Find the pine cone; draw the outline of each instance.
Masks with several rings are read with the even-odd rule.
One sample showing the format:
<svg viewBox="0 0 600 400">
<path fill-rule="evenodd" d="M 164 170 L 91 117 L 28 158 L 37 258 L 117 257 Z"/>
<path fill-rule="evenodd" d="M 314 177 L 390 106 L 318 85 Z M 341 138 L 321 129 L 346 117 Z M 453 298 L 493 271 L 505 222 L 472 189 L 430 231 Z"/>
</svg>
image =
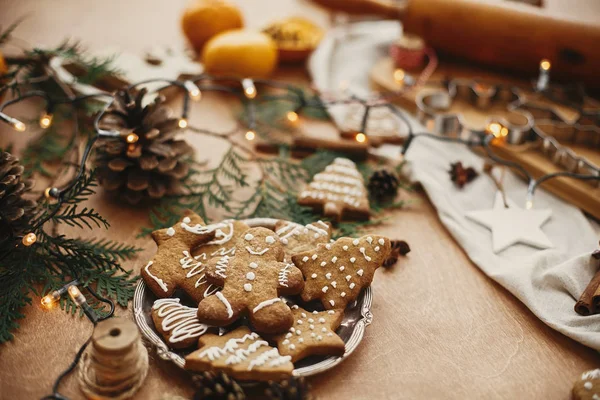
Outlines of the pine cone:
<svg viewBox="0 0 600 400">
<path fill-rule="evenodd" d="M 310 400 L 313 398 L 310 392 L 310 386 L 303 377 L 298 378 L 293 378 L 280 382 L 269 381 L 269 387 L 265 392 L 268 397 L 273 400 Z"/>
<path fill-rule="evenodd" d="M 451 164 L 449 172 L 451 180 L 456 184 L 456 186 L 462 189 L 465 185 L 475 179 L 478 175 L 477 171 L 474 170 L 474 168 L 470 167 L 465 168 L 460 161 Z"/>
<path fill-rule="evenodd" d="M 171 109 L 164 104 L 164 98 L 160 96 L 151 104 L 143 106 L 143 99 L 146 94 L 146 88 L 136 93 L 124 90 L 117 93 L 114 102 L 101 121 L 102 129 L 120 131 L 125 138 L 130 132 L 137 135 L 137 142 L 129 143 L 124 138 L 102 138 L 97 147 L 96 165 L 100 184 L 107 190 L 121 192 L 129 203 L 136 204 L 144 198 L 160 198 L 166 195 L 180 193 L 180 181 L 188 175 L 189 164 L 185 159 L 194 151 L 185 141 L 174 139 L 181 130 L 178 124 L 178 119 L 171 117 Z M 134 141 L 136 136 L 131 136 Z"/>
<path fill-rule="evenodd" d="M 193 400 L 244 400 L 246 397 L 244 392 L 237 382 L 221 371 L 218 373 L 204 372 L 194 376 L 194 380 L 199 388 L 194 395 Z"/>
<path fill-rule="evenodd" d="M 32 188 L 33 182 L 29 180 L 21 181 L 21 177 L 24 170 L 23 166 L 19 164 L 19 160 L 8 152 L 0 152 L 0 241 L 12 236 L 21 236 L 28 228 L 30 222 L 34 215 L 37 204 L 36 201 L 25 199 L 22 196 Z"/>
<path fill-rule="evenodd" d="M 384 169 L 374 172 L 369 179 L 368 186 L 368 190 L 371 197 L 376 200 L 380 201 L 393 199 L 397 194 L 400 182 L 397 175 Z"/>
</svg>

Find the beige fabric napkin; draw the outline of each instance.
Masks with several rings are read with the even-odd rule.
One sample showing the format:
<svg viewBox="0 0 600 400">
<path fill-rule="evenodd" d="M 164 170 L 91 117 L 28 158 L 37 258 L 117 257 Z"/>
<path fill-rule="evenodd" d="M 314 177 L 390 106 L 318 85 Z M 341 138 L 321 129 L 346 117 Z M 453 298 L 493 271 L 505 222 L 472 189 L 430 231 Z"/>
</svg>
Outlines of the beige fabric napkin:
<svg viewBox="0 0 600 400">
<path fill-rule="evenodd" d="M 596 350 L 600 350 L 600 315 L 581 317 L 572 308 L 599 266 L 589 255 L 597 247 L 599 236 L 580 210 L 543 190 L 536 192 L 534 208 L 551 208 L 553 217 L 542 228 L 554 245 L 552 249 L 538 250 L 520 243 L 497 254 L 492 251 L 491 231 L 464 217 L 467 211 L 492 209 L 496 188 L 490 177 L 483 175 L 461 190 L 457 189 L 447 176 L 450 162 L 460 161 L 482 171 L 483 160 L 462 145 L 443 143 L 422 137 L 414 141 L 407 155 L 410 169 L 410 178 L 421 183 L 437 210 L 440 219 L 471 259 L 483 272 L 503 286 L 519 299 L 541 320 L 558 331 Z M 354 24 L 330 31 L 310 60 L 309 67 L 316 87 L 325 91 L 336 91 L 341 82 L 348 82 L 348 90 L 360 96 L 370 93 L 368 78 L 370 67 L 385 53 L 387 46 L 402 32 L 397 22 L 367 22 Z M 504 184 L 507 196 L 522 207 L 525 202 L 526 184 L 511 173 L 506 173 Z M 337 106 L 330 111 L 337 122 L 345 116 L 343 106 Z M 386 146 L 383 151 L 392 157 L 399 153 L 397 146 Z M 426 130 L 415 119 L 409 116 L 416 131 Z"/>
</svg>

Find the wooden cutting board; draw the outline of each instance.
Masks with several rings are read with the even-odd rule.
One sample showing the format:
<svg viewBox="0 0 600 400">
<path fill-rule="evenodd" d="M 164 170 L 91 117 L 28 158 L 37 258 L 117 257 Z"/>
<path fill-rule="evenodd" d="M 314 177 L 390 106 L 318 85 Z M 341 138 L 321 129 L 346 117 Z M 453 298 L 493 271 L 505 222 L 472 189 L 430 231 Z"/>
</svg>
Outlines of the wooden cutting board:
<svg viewBox="0 0 600 400">
<path fill-rule="evenodd" d="M 600 220 L 600 189 L 598 185 L 594 186 L 587 182 L 564 178 L 556 178 L 544 183 L 541 187 L 555 194 L 585 211 L 594 217 Z M 531 86 L 529 82 L 511 77 L 507 77 L 495 72 L 481 70 L 475 67 L 466 67 L 442 61 L 430 79 L 430 84 L 421 89 L 434 88 L 441 88 L 440 82 L 448 78 L 478 78 L 510 84 L 525 88 Z M 501 157 L 518 162 L 522 165 L 535 177 L 562 170 L 561 168 L 553 163 L 536 149 L 522 150 L 510 145 L 494 146 L 495 152 Z M 397 90 L 402 87 L 393 79 L 394 64 L 390 58 L 383 58 L 372 67 L 370 76 L 373 83 L 381 90 Z M 600 165 L 600 150 L 571 144 L 570 148 L 578 154 L 583 156 L 596 165 Z M 413 90 L 407 93 L 398 100 L 397 104 L 414 114 L 417 110 L 415 99 L 417 91 Z M 473 112 L 472 108 L 464 111 Z"/>
</svg>

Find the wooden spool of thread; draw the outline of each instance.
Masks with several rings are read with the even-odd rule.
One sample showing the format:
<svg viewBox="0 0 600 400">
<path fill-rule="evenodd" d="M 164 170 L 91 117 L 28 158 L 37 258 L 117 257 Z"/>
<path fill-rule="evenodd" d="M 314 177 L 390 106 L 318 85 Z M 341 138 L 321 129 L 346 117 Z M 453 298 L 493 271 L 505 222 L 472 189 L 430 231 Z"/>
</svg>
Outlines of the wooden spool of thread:
<svg viewBox="0 0 600 400">
<path fill-rule="evenodd" d="M 408 70 L 415 70 L 420 68 L 424 64 L 425 52 L 425 42 L 421 37 L 411 34 L 405 34 L 390 47 L 390 55 L 394 60 L 396 67 Z"/>
<path fill-rule="evenodd" d="M 131 397 L 141 386 L 147 374 L 148 368 L 148 353 L 140 338 L 139 332 L 134 322 L 121 318 L 114 318 L 98 323 L 93 333 L 91 345 L 86 350 L 79 366 L 78 377 L 81 390 L 88 398 L 96 400 L 113 399 L 126 399 Z"/>
</svg>

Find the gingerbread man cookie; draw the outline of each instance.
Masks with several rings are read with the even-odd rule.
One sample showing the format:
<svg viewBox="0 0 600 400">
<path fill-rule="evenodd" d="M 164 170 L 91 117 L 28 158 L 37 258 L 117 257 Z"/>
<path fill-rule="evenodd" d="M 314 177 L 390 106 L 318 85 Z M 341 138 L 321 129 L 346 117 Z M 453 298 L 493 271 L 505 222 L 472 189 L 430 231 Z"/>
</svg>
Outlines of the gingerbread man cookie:
<svg viewBox="0 0 600 400">
<path fill-rule="evenodd" d="M 338 221 L 345 220 L 369 220 L 370 210 L 367 191 L 364 185 L 364 181 L 354 162 L 345 158 L 336 158 L 333 163 L 327 166 L 324 172 L 319 173 L 314 176 L 313 181 L 309 183 L 299 195 L 298 204 L 311 207 L 321 212 L 326 216 Z"/>
<path fill-rule="evenodd" d="M 216 232 L 216 226 L 206 226 L 201 217 L 189 210 L 179 223 L 170 228 L 153 231 L 152 236 L 158 247 L 156 255 L 141 271 L 142 277 L 147 285 L 158 297 L 171 297 L 177 288 L 181 287 L 194 298 L 197 292 L 203 293 L 208 287 L 207 282 L 197 285 L 185 277 L 191 273 L 196 274 L 200 266 L 195 259 L 190 256 L 192 249 L 215 238 Z"/>
<path fill-rule="evenodd" d="M 202 336 L 199 340 L 199 349 L 190 354 L 186 358 L 185 368 L 194 371 L 222 371 L 237 379 L 244 380 L 279 380 L 290 376 L 294 367 L 289 356 L 281 356 L 277 349 L 272 347 L 256 333 L 252 332 L 245 326 L 230 332 L 223 336 L 209 334 Z"/>
<path fill-rule="evenodd" d="M 302 274 L 293 264 L 282 262 L 284 255 L 283 246 L 273 231 L 265 228 L 251 228 L 237 242 L 235 249 L 235 257 L 231 258 L 226 255 L 207 266 L 207 279 L 212 283 L 223 286 L 223 290 L 202 300 L 197 308 L 200 321 L 217 326 L 227 326 L 245 314 L 249 315 L 250 319 L 257 332 L 278 333 L 289 329 L 293 322 L 293 318 L 290 308 L 280 299 L 279 295 L 300 293 L 304 285 Z M 218 268 L 227 273 L 217 274 Z"/>
<path fill-rule="evenodd" d="M 286 253 L 291 255 L 314 248 L 320 243 L 329 243 L 331 236 L 331 223 L 320 221 L 302 226 L 292 222 L 286 221 L 278 221 L 275 226 L 275 232 L 279 237 L 282 244 L 284 244 Z"/>
<path fill-rule="evenodd" d="M 293 363 L 310 355 L 325 355 L 342 356 L 345 351 L 345 343 L 335 332 L 341 323 L 343 316 L 343 310 L 331 310 L 319 312 L 315 311 L 310 312 L 296 305 L 291 306 L 294 317 L 294 324 L 286 334 L 282 334 L 272 337 L 276 342 L 281 355 L 290 355 Z"/>
<path fill-rule="evenodd" d="M 600 369 L 595 369 L 583 373 L 580 380 L 576 381 L 572 391 L 574 400 L 600 400 Z"/>
<path fill-rule="evenodd" d="M 159 299 L 154 302 L 151 313 L 155 326 L 158 331 L 171 347 L 176 349 L 189 347 L 196 344 L 199 337 L 205 333 L 209 327 L 199 322 L 196 315 L 197 309 L 180 304 L 180 299 L 176 298 L 167 298 L 165 299 Z"/>
<path fill-rule="evenodd" d="M 333 243 L 321 244 L 315 249 L 300 253 L 292 257 L 294 264 L 299 267 L 306 278 L 302 299 L 307 302 L 319 298 L 326 309 L 345 309 L 348 304 L 357 298 L 362 288 L 370 285 L 376 269 L 382 265 L 391 252 L 390 239 L 376 235 L 368 235 L 357 239 L 347 237 L 341 238 Z"/>
</svg>

